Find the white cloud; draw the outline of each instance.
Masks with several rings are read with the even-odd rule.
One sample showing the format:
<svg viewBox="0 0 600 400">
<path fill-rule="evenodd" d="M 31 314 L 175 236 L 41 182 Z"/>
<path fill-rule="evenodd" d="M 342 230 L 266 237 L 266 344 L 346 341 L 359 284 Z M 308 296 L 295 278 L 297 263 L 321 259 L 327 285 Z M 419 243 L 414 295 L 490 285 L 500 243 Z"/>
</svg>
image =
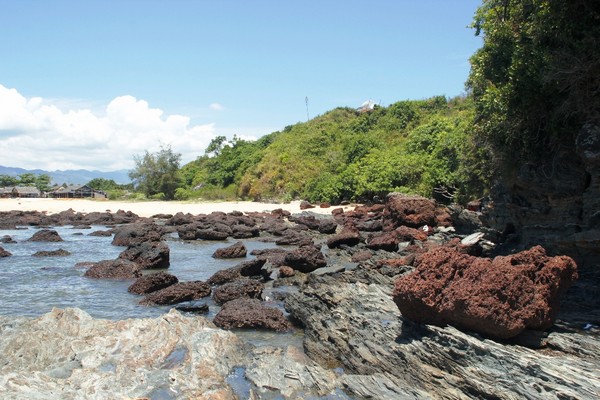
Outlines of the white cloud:
<svg viewBox="0 0 600 400">
<path fill-rule="evenodd" d="M 162 110 L 150 107 L 147 102 L 128 95 L 117 97 L 108 104 L 101 113 L 84 108 L 67 110 L 59 108 L 54 101 L 35 97 L 27 99 L 16 90 L 0 86 L 0 165 L 32 169 L 37 168 L 48 170 L 63 169 L 96 169 L 106 171 L 133 167 L 133 154 L 142 154 L 146 150 L 153 152 L 159 150 L 161 145 L 170 145 L 174 152 L 182 153 L 182 162 L 188 162 L 202 154 L 212 138 L 216 136 L 214 124 L 190 125 L 190 118 L 182 115 L 164 115 Z"/>
<path fill-rule="evenodd" d="M 222 111 L 224 110 L 224 106 L 219 103 L 212 103 L 209 105 L 209 109 L 215 111 Z"/>
</svg>

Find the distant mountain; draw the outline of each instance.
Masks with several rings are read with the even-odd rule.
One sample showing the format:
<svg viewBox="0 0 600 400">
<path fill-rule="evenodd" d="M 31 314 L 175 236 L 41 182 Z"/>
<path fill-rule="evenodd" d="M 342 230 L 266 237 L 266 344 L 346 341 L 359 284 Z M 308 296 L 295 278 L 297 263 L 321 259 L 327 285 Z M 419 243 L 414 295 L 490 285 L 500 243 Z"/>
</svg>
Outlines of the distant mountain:
<svg viewBox="0 0 600 400">
<path fill-rule="evenodd" d="M 0 166 L 0 175 L 16 176 L 27 173 L 38 174 L 46 174 L 50 176 L 53 184 L 61 184 L 65 183 L 70 184 L 85 184 L 91 180 L 97 178 L 111 179 L 120 184 L 126 184 L 131 182 L 128 176 L 129 170 L 124 169 L 115 171 L 106 172 L 94 170 L 93 171 L 81 169 L 79 170 L 67 170 L 47 171 L 39 169 L 30 170 L 19 168 Z"/>
</svg>

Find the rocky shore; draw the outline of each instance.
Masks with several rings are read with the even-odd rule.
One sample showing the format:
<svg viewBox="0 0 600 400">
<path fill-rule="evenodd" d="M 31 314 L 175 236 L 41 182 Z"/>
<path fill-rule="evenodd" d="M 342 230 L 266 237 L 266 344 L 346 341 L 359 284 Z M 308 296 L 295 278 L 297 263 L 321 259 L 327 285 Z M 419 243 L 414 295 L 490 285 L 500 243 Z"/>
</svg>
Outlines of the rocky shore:
<svg viewBox="0 0 600 400">
<path fill-rule="evenodd" d="M 57 309 L 36 319 L 0 317 L 0 396 L 8 398 L 104 398 L 199 399 L 291 398 L 356 399 L 488 398 L 505 399 L 570 398 L 600 398 L 600 320 L 592 290 L 582 293 L 580 288 L 596 285 L 579 276 L 577 261 L 537 246 L 511 255 L 499 232 L 482 226 L 479 211 L 442 206 L 426 198 L 390 194 L 384 204 L 360 206 L 350 211 L 335 207 L 329 216 L 307 212 L 292 215 L 289 211 L 159 215 L 145 219 L 131 212 L 78 213 L 73 211 L 54 214 L 21 211 L 0 213 L 0 227 L 10 230 L 24 225 L 48 228 L 43 237 L 59 240 L 48 229 L 60 225 L 105 225 L 114 245 L 125 247 L 116 259 L 78 266 L 86 269 L 81 279 L 130 279 L 129 291 L 140 296 L 140 305 L 171 304 L 187 312 L 173 310 L 159 318 L 115 321 L 95 319 L 78 309 Z M 168 234 L 185 241 L 236 239 L 233 245 L 223 245 L 213 257 L 240 259 L 235 267 L 218 272 L 206 281 L 183 282 L 169 272 Z M 286 332 L 294 326 L 304 330 L 303 350 L 292 346 L 252 346 L 231 329 L 253 329 Z M 248 253 L 243 241 L 252 239 L 274 243 L 272 248 Z M 212 321 L 199 315 L 208 298 L 221 308 Z M 10 263 L 10 253 L 1 248 L 2 263 Z"/>
</svg>

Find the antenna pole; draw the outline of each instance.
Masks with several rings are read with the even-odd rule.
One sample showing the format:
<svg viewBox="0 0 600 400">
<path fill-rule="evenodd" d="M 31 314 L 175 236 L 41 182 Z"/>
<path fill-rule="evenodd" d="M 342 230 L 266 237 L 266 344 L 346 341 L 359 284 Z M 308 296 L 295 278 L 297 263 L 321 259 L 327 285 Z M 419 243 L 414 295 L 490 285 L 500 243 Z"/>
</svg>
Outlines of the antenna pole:
<svg viewBox="0 0 600 400">
<path fill-rule="evenodd" d="M 307 123 L 310 120 L 308 106 L 308 98 L 306 95 L 305 99 L 306 107 L 307 119 Z"/>
</svg>

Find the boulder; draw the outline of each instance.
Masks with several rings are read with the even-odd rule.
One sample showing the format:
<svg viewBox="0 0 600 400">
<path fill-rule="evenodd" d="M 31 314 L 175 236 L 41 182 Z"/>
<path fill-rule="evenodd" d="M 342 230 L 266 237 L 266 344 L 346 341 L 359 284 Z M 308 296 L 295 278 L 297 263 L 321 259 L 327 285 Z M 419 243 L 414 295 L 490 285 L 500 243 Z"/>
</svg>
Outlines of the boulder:
<svg viewBox="0 0 600 400">
<path fill-rule="evenodd" d="M 70 252 L 63 249 L 56 249 L 58 250 L 48 251 L 39 251 L 33 254 L 34 257 L 57 257 L 68 256 L 72 254 Z"/>
<path fill-rule="evenodd" d="M 392 231 L 393 232 L 384 232 L 376 234 L 370 235 L 366 245 L 369 249 L 376 250 L 383 250 L 393 252 L 398 250 L 398 245 L 400 241 L 396 232 Z"/>
<path fill-rule="evenodd" d="M 95 263 L 85 272 L 84 276 L 89 278 L 104 279 L 135 279 L 141 276 L 141 270 L 139 265 L 131 261 L 120 259 L 114 260 L 106 260 Z"/>
<path fill-rule="evenodd" d="M 146 242 L 156 242 L 160 241 L 163 234 L 162 228 L 153 222 L 149 223 L 134 223 L 115 228 L 112 244 L 116 246 L 127 246 L 134 245 Z"/>
<path fill-rule="evenodd" d="M 230 233 L 216 230 L 214 229 L 198 229 L 195 233 L 195 239 L 198 239 L 210 241 L 220 241 L 225 240 L 229 237 Z"/>
<path fill-rule="evenodd" d="M 139 278 L 128 288 L 128 292 L 139 295 L 151 293 L 165 288 L 174 284 L 178 283 L 178 278 L 175 276 L 161 271 L 161 272 L 149 274 L 143 276 Z"/>
<path fill-rule="evenodd" d="M 336 232 L 338 224 L 337 223 L 333 218 L 324 218 L 326 219 L 321 219 L 319 222 L 318 228 L 317 228 L 320 233 L 325 234 L 332 234 Z"/>
<path fill-rule="evenodd" d="M 108 237 L 113 235 L 113 232 L 110 230 L 100 230 L 92 232 L 87 236 L 104 237 Z"/>
<path fill-rule="evenodd" d="M 312 209 L 310 208 L 315 208 L 315 205 L 314 205 L 309 202 L 305 200 L 302 200 L 299 206 L 301 210 Z"/>
<path fill-rule="evenodd" d="M 279 276 L 280 278 L 284 278 L 291 277 L 295 275 L 295 270 L 292 268 L 288 266 L 281 266 L 279 269 Z"/>
<path fill-rule="evenodd" d="M 0 238 L 0 243 L 4 243 L 11 244 L 18 243 L 9 235 L 5 235 Z"/>
<path fill-rule="evenodd" d="M 1 247 L 0 248 L 0 257 L 7 257 L 12 255 L 13 254 L 9 252 Z"/>
<path fill-rule="evenodd" d="M 56 230 L 48 229 L 42 229 L 34 234 L 34 235 L 26 241 L 41 242 L 60 242 L 64 240 L 60 236 Z"/>
<path fill-rule="evenodd" d="M 294 269 L 304 273 L 308 273 L 327 265 L 327 262 L 322 252 L 316 246 L 302 246 L 297 249 L 286 253 L 284 261 L 286 266 L 287 265 Z"/>
<path fill-rule="evenodd" d="M 135 262 L 143 269 L 159 269 L 168 268 L 170 264 L 170 250 L 167 244 L 161 241 L 162 242 L 144 242 L 128 246 L 128 248 L 119 254 L 119 258 Z"/>
<path fill-rule="evenodd" d="M 278 331 L 286 331 L 290 329 L 291 325 L 280 310 L 275 308 L 269 307 L 259 300 L 255 299 L 240 298 L 225 303 L 220 311 L 214 318 L 213 323 L 219 327 L 226 329 L 242 328 L 263 329 Z"/>
<path fill-rule="evenodd" d="M 250 279 L 243 279 L 223 284 L 222 286 L 217 287 L 214 291 L 213 298 L 217 304 L 223 304 L 238 298 L 249 298 L 260 299 L 265 285 L 258 281 Z"/>
<path fill-rule="evenodd" d="M 207 281 L 210 285 L 219 285 L 239 279 L 243 277 L 259 276 L 262 274 L 261 270 L 267 259 L 261 259 L 257 258 L 252 260 L 241 263 L 231 268 L 218 271 L 210 277 Z"/>
<path fill-rule="evenodd" d="M 247 250 L 243 242 L 239 241 L 228 247 L 224 248 L 217 249 L 213 254 L 213 258 L 229 259 L 236 258 L 242 258 L 247 256 Z"/>
<path fill-rule="evenodd" d="M 413 321 L 442 326 L 449 324 L 459 328 L 475 331 L 494 338 L 509 338 L 517 335 L 526 329 L 544 330 L 552 326 L 558 311 L 559 297 L 577 277 L 577 267 L 574 261 L 566 256 L 548 257 L 540 245 L 532 249 L 508 256 L 499 256 L 493 259 L 480 258 L 465 254 L 456 248 L 442 247 L 431 250 L 419 256 L 415 263 L 416 268 L 413 273 L 403 276 L 396 281 L 393 297 L 403 316 Z"/>
<path fill-rule="evenodd" d="M 179 282 L 157 291 L 148 294 L 140 303 L 142 305 L 169 305 L 198 299 L 209 296 L 211 292 L 210 285 L 202 281 L 192 281 L 188 282 Z"/>
<path fill-rule="evenodd" d="M 436 205 L 434 201 L 420 196 L 408 195 L 397 193 L 391 193 L 387 196 L 384 214 L 385 225 L 395 228 L 404 225 L 409 227 L 418 228 L 425 225 L 436 226 Z"/>
<path fill-rule="evenodd" d="M 236 239 L 244 239 L 256 237 L 260 236 L 260 231 L 258 227 L 254 226 L 250 226 L 243 224 L 236 224 L 231 227 L 232 231 L 231 236 Z"/>
<path fill-rule="evenodd" d="M 356 246 L 361 241 L 361 237 L 360 232 L 356 229 L 352 227 L 344 227 L 341 232 L 332 236 L 328 238 L 326 243 L 329 248 L 337 248 L 343 245 L 352 246 Z"/>
</svg>

